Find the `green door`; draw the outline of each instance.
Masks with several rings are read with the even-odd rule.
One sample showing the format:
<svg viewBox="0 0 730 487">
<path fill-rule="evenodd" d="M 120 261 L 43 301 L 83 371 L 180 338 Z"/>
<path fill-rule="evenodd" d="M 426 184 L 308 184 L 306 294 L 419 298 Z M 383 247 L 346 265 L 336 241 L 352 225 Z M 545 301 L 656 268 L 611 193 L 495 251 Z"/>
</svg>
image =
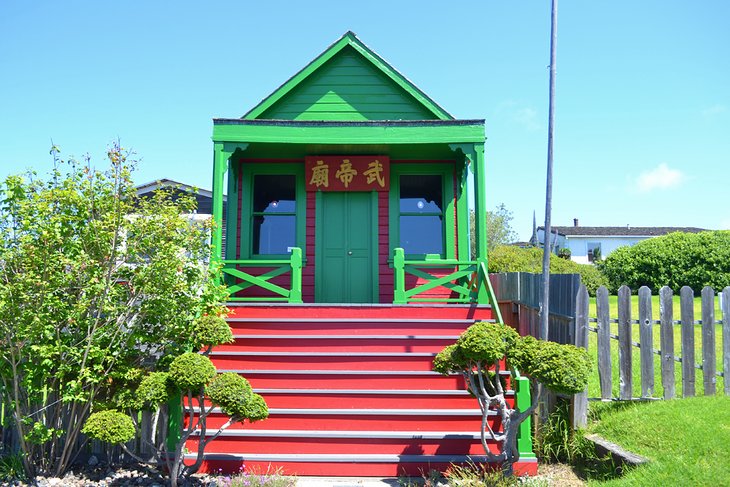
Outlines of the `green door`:
<svg viewBox="0 0 730 487">
<path fill-rule="evenodd" d="M 377 233 L 375 200 L 371 192 L 321 192 L 317 205 L 316 240 L 316 267 L 315 298 L 318 303 L 374 303 L 376 276 L 376 251 Z"/>
</svg>

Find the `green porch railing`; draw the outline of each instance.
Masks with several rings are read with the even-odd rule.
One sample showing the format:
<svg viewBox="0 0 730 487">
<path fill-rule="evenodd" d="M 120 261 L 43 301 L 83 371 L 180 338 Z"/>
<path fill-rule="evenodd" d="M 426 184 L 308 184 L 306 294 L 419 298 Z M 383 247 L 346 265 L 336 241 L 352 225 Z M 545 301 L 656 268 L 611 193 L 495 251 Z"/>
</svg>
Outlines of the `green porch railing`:
<svg viewBox="0 0 730 487">
<path fill-rule="evenodd" d="M 394 304 L 403 304 L 421 302 L 469 303 L 490 304 L 494 306 L 497 317 L 501 323 L 501 317 L 488 276 L 487 270 L 486 259 L 468 260 L 444 259 L 429 256 L 421 260 L 406 260 L 404 250 L 396 247 L 393 260 L 394 274 Z M 450 290 L 456 295 L 452 298 L 419 297 L 418 295 L 438 287 L 443 287 Z M 406 289 L 406 273 L 427 281 L 410 289 Z M 454 268 L 454 272 L 441 276 L 436 276 L 425 271 L 429 268 Z"/>
<path fill-rule="evenodd" d="M 302 303 L 302 268 L 303 264 L 302 251 L 299 247 L 293 247 L 289 259 L 223 260 L 222 270 L 225 280 L 229 282 L 228 287 L 230 295 L 229 300 L 234 302 L 257 301 L 263 302 L 280 301 L 291 303 Z M 267 297 L 236 297 L 236 293 L 252 287 L 257 287 L 269 291 L 277 296 Z M 291 273 L 290 290 L 275 284 L 270 280 L 287 273 Z M 254 275 L 239 268 L 240 267 L 246 268 L 257 267 L 273 267 L 267 272 L 260 275 Z M 241 281 L 232 283 L 236 279 Z"/>
</svg>

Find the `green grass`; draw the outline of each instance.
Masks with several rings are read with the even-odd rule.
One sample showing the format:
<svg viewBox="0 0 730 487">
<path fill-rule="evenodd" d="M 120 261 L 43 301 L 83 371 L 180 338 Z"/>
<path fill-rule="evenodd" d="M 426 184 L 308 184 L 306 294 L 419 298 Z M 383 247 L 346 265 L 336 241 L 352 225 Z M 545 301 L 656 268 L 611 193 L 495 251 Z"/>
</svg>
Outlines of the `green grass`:
<svg viewBox="0 0 730 487">
<path fill-rule="evenodd" d="M 615 295 L 608 295 L 610 316 L 615 319 L 618 315 L 618 297 Z M 652 295 L 651 304 L 653 319 L 659 320 L 660 299 L 659 295 Z M 695 320 L 700 320 L 702 311 L 701 301 L 701 297 L 695 297 L 693 305 Z M 638 319 L 638 296 L 632 294 L 631 299 L 631 315 L 632 319 Z M 674 320 L 680 319 L 680 298 L 679 294 L 674 294 L 673 299 Z M 591 317 L 596 317 L 596 298 L 591 296 L 589 306 L 589 313 Z M 715 297 L 715 319 L 718 320 L 722 315 L 719 305 L 719 299 Z"/>
<path fill-rule="evenodd" d="M 589 426 L 589 432 L 597 434 L 627 449 L 650 459 L 648 464 L 629 470 L 622 477 L 608 481 L 590 481 L 588 485 L 613 486 L 668 486 L 672 485 L 713 486 L 730 486 L 730 397 L 696 397 L 669 401 L 615 403 L 612 408 L 604 408 L 597 421 Z"/>
<path fill-rule="evenodd" d="M 589 353 L 595 364 L 589 379 L 589 397 L 595 398 L 600 397 L 600 386 L 597 365 L 597 336 L 596 332 L 589 332 Z M 634 398 L 641 396 L 640 348 L 632 346 L 632 389 Z M 613 397 L 619 397 L 618 340 L 611 339 L 612 384 Z M 663 397 L 664 390 L 661 380 L 661 360 L 659 355 L 653 354 L 654 368 L 654 388 L 653 397 Z M 722 372 L 723 363 L 722 358 L 722 346 L 723 342 L 722 325 L 715 325 L 715 334 L 716 372 Z M 702 325 L 696 325 L 694 330 L 695 346 L 695 364 L 702 364 Z M 677 398 L 682 396 L 682 364 L 675 361 L 675 392 Z M 677 358 L 682 356 L 681 339 L 681 325 L 674 325 L 674 354 Z M 695 368 L 695 395 L 704 395 L 703 378 L 703 371 Z M 660 325 L 653 325 L 653 349 L 660 349 Z M 610 317 L 614 319 L 618 316 L 616 296 L 609 296 Z M 635 322 L 632 326 L 632 342 L 640 342 L 640 327 Z M 653 319 L 658 320 L 659 296 L 652 296 Z M 632 295 L 632 319 L 638 319 L 638 299 Z M 694 302 L 695 312 L 695 321 L 700 319 L 701 299 L 696 297 Z M 723 377 L 716 377 L 716 389 L 718 394 L 723 394 Z M 679 317 L 679 297 L 674 296 L 674 317 L 676 321 Z M 590 316 L 595 318 L 595 299 L 592 297 L 590 305 Z M 618 335 L 618 325 L 615 323 L 611 323 L 611 334 Z M 715 319 L 719 320 L 722 316 L 717 308 Z M 596 327 L 596 323 L 591 323 L 592 327 Z"/>
</svg>

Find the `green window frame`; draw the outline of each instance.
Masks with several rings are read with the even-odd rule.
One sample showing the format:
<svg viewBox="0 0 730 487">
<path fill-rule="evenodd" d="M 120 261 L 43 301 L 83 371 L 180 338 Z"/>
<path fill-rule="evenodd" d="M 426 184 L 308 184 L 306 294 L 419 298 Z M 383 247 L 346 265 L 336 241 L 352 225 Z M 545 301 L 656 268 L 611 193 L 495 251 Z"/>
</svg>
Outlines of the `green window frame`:
<svg viewBox="0 0 730 487">
<path fill-rule="evenodd" d="M 306 195 L 304 177 L 304 163 L 249 163 L 243 162 L 240 167 L 242 172 L 242 192 L 240 229 L 241 233 L 241 243 L 240 254 L 242 259 L 284 259 L 289 257 L 291 253 L 266 254 L 254 253 L 254 220 L 265 215 L 274 218 L 295 216 L 295 246 L 304 250 L 306 241 Z M 261 211 L 254 211 L 254 196 L 256 176 L 293 176 L 295 180 L 295 205 L 293 211 L 278 211 L 274 213 L 268 213 Z"/>
<path fill-rule="evenodd" d="M 401 176 L 408 175 L 433 176 L 441 176 L 441 191 L 442 195 L 441 210 L 442 216 L 440 234 L 443 244 L 443 251 L 439 254 L 439 258 L 451 259 L 455 258 L 455 250 L 454 233 L 455 229 L 454 206 L 454 164 L 422 163 L 391 164 L 391 188 L 389 200 L 389 223 L 390 259 L 392 259 L 394 249 L 401 246 L 401 216 L 434 216 L 436 212 L 401 212 L 400 198 L 401 188 Z M 425 258 L 427 254 L 420 254 L 406 253 L 406 258 L 416 260 Z"/>
</svg>

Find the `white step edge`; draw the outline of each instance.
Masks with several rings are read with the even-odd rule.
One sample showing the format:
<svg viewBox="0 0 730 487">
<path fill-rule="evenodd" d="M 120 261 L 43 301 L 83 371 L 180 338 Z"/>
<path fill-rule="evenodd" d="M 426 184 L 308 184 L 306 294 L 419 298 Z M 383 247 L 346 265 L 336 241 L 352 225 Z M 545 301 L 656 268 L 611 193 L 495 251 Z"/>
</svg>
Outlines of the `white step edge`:
<svg viewBox="0 0 730 487">
<path fill-rule="evenodd" d="M 480 432 L 428 432 L 368 431 L 330 431 L 308 430 L 263 430 L 241 429 L 226 429 L 220 433 L 220 437 L 275 437 L 308 438 L 375 439 L 413 439 L 436 440 L 481 440 Z M 218 433 L 219 429 L 206 429 L 206 437 L 212 436 Z M 200 430 L 193 432 L 193 436 L 200 436 Z"/>
<path fill-rule="evenodd" d="M 298 408 L 272 408 L 268 410 L 270 415 L 310 415 L 333 416 L 337 415 L 380 416 L 476 416 L 481 417 L 481 409 L 364 409 L 334 408 L 320 409 Z M 223 413 L 219 407 L 216 407 L 211 410 L 211 414 L 218 414 Z M 496 411 L 490 410 L 487 416 L 497 416 Z M 200 408 L 192 407 L 195 413 L 199 412 Z"/>
<path fill-rule="evenodd" d="M 458 463 L 472 462 L 486 463 L 489 459 L 483 455 L 408 455 L 386 454 L 252 454 L 230 453 L 207 453 L 203 455 L 206 460 L 233 461 L 260 461 L 283 462 L 302 462 L 311 463 L 318 462 L 341 463 Z M 536 458 L 521 458 L 518 463 L 537 463 Z M 198 456 L 193 453 L 187 453 L 185 459 L 194 459 Z"/>
</svg>

